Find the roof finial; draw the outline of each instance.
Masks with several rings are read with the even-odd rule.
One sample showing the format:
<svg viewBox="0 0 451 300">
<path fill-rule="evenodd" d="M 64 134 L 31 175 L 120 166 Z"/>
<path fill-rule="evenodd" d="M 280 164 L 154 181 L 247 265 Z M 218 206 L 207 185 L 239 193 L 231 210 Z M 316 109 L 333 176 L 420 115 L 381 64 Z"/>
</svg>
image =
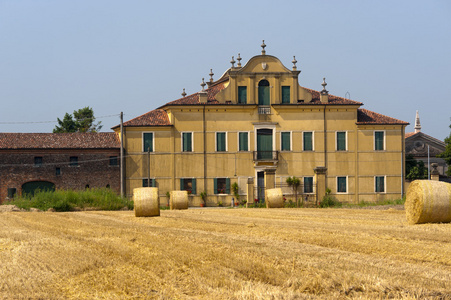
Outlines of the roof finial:
<svg viewBox="0 0 451 300">
<path fill-rule="evenodd" d="M 419 111 L 417 109 L 416 114 L 415 125 L 414 130 L 415 128 L 415 133 L 421 132 L 421 127 L 419 115 Z"/>
<path fill-rule="evenodd" d="M 210 78 L 210 82 L 211 82 L 215 81 L 213 79 L 214 72 L 213 74 L 212 69 L 210 69 L 210 73 L 209 74 Z"/>
<path fill-rule="evenodd" d="M 185 97 L 187 95 L 185 91 L 185 88 L 183 88 L 183 91 L 181 95 L 183 96 L 181 97 Z"/>
<path fill-rule="evenodd" d="M 264 55 L 266 54 L 265 48 L 266 46 L 264 42 L 264 39 L 261 46 L 262 47 L 262 51 L 261 54 Z"/>
<path fill-rule="evenodd" d="M 238 55 L 237 59 L 238 63 L 237 66 L 240 67 L 241 67 L 241 62 L 239 62 L 243 59 L 240 57 L 240 53 L 238 53 Z"/>
<path fill-rule="evenodd" d="M 204 78 L 202 78 L 202 83 L 200 85 L 202 86 L 202 90 L 200 91 L 204 92 L 206 90 L 204 88 L 206 84 L 204 81 Z"/>
<path fill-rule="evenodd" d="M 293 66 L 293 70 L 297 70 L 297 69 L 296 65 L 297 61 L 295 58 L 295 56 L 293 56 L 293 62 L 292 60 Z"/>
<path fill-rule="evenodd" d="M 232 56 L 232 60 L 229 62 L 232 64 L 232 68 L 234 68 L 235 60 L 234 61 L 234 56 Z"/>
<path fill-rule="evenodd" d="M 325 78 L 323 78 L 323 83 L 321 85 L 323 86 L 323 90 L 320 92 L 323 94 L 328 94 L 328 91 L 326 89 L 327 83 L 325 82 Z"/>
</svg>

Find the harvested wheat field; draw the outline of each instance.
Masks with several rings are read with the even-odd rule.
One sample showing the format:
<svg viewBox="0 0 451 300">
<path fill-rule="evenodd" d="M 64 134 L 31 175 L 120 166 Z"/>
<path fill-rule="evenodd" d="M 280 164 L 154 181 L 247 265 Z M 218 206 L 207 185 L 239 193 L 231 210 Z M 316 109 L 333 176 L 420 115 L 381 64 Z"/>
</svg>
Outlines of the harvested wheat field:
<svg viewBox="0 0 451 300">
<path fill-rule="evenodd" d="M 0 213 L 0 298 L 55 299 L 336 299 L 451 299 L 451 224 L 407 225 L 404 210 L 322 209 L 190 209 L 183 211 L 161 211 L 161 217 L 135 218 L 133 211 L 52 213 L 46 212 L 12 212 Z"/>
</svg>

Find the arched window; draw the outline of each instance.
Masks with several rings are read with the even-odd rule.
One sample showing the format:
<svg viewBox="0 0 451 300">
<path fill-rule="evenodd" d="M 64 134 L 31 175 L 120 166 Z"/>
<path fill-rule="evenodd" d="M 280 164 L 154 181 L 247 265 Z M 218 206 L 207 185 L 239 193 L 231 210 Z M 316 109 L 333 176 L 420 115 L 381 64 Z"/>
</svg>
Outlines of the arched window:
<svg viewBox="0 0 451 300">
<path fill-rule="evenodd" d="M 258 104 L 261 105 L 270 105 L 270 86 L 268 81 L 264 79 L 260 81 L 258 85 Z"/>
</svg>

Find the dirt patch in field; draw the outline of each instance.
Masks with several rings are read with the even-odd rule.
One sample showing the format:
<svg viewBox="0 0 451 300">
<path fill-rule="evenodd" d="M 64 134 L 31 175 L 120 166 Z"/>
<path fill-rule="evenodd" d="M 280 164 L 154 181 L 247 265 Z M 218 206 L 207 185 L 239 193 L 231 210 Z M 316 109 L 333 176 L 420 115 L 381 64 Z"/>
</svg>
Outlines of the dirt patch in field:
<svg viewBox="0 0 451 300">
<path fill-rule="evenodd" d="M 24 210 L 19 208 L 15 205 L 0 205 L 0 212 L 11 212 L 26 211 Z"/>
</svg>

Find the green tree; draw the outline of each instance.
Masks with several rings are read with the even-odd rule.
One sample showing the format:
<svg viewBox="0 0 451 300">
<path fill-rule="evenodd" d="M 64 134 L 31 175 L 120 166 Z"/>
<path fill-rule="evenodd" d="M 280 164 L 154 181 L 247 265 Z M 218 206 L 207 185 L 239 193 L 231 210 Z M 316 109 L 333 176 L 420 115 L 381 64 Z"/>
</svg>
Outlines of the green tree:
<svg viewBox="0 0 451 300">
<path fill-rule="evenodd" d="M 88 106 L 73 112 L 73 116 L 67 112 L 62 121 L 57 117 L 58 126 L 57 124 L 53 130 L 53 133 L 74 132 L 98 132 L 103 127 L 100 122 L 94 123 L 95 119 L 93 109 Z"/>
<path fill-rule="evenodd" d="M 451 136 L 451 132 L 450 134 L 444 141 L 446 145 L 445 151 L 438 155 L 437 157 L 442 158 L 444 159 L 448 166 L 447 175 L 450 176 L 451 176 Z M 449 127 L 451 128 L 451 124 Z"/>
<path fill-rule="evenodd" d="M 418 161 L 414 159 L 413 155 L 409 154 L 410 155 L 406 155 L 406 179 L 411 180 L 422 179 L 426 179 L 427 177 L 427 169 L 425 166 L 423 161 Z"/>
<path fill-rule="evenodd" d="M 296 206 L 299 207 L 299 204 L 297 195 L 298 189 L 300 185 L 300 179 L 294 176 L 292 177 L 288 177 L 286 180 L 287 183 L 289 187 L 291 187 L 293 191 L 295 196 Z"/>
</svg>

